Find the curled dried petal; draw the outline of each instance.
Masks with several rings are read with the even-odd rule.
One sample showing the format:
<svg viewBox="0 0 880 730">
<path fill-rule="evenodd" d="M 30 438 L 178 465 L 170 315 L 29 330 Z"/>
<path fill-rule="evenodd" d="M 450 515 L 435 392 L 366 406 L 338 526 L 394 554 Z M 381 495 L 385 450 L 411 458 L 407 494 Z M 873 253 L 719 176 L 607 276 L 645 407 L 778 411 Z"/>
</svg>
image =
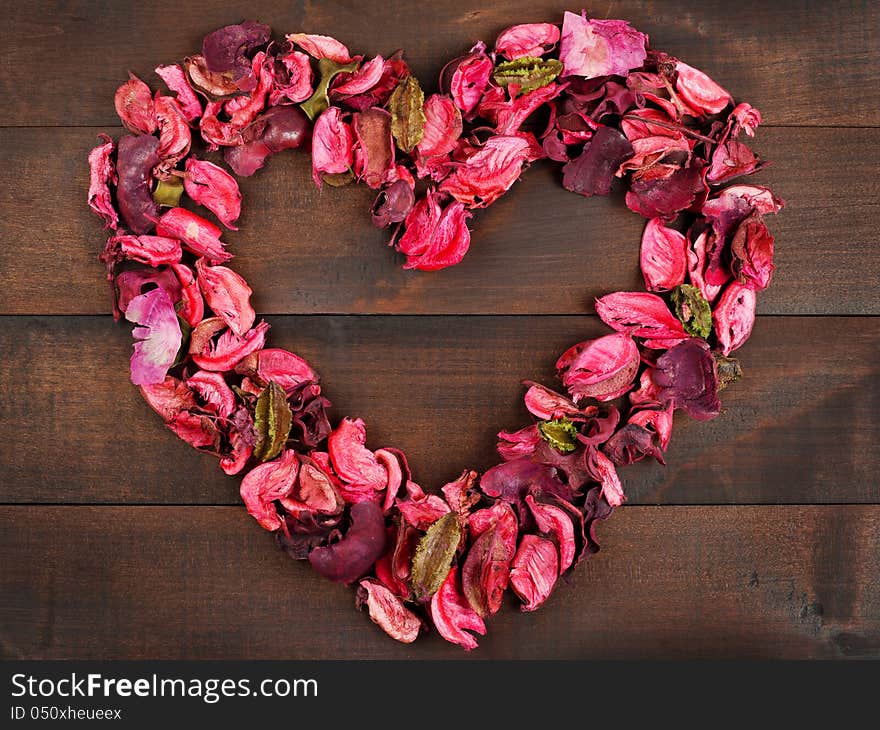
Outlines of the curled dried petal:
<svg viewBox="0 0 880 730">
<path fill-rule="evenodd" d="M 272 531 L 279 529 L 282 523 L 274 502 L 288 496 L 293 490 L 299 471 L 299 459 L 294 451 L 287 450 L 282 452 L 278 459 L 257 466 L 244 477 L 241 484 L 240 493 L 248 511 L 264 529 Z"/>
<path fill-rule="evenodd" d="M 323 35 L 297 33 L 287 35 L 286 39 L 300 47 L 313 57 L 317 59 L 328 59 L 343 64 L 349 63 L 352 59 L 348 48 L 339 41 L 332 37 Z"/>
<path fill-rule="evenodd" d="M 669 309 L 664 300 L 655 294 L 644 292 L 616 292 L 596 299 L 596 312 L 603 321 L 615 330 L 628 333 L 634 337 L 663 341 L 685 340 L 688 336 L 681 323 Z"/>
<path fill-rule="evenodd" d="M 641 67 L 646 59 L 647 36 L 631 27 L 628 22 L 620 20 L 587 20 L 585 12 L 580 15 L 566 11 L 563 20 L 560 47 L 560 58 L 565 68 L 565 74 L 590 78 L 612 75 L 626 76 L 631 70 Z"/>
<path fill-rule="evenodd" d="M 415 200 L 413 188 L 406 180 L 400 179 L 390 184 L 379 193 L 372 207 L 371 213 L 373 224 L 380 228 L 384 228 L 392 224 L 404 221 L 413 207 Z"/>
<path fill-rule="evenodd" d="M 115 148 L 113 141 L 105 136 L 105 142 L 91 150 L 88 157 L 90 172 L 90 181 L 88 193 L 88 204 L 93 211 L 104 219 L 104 227 L 116 229 L 119 221 L 118 215 L 114 206 L 109 185 L 116 185 L 117 179 L 116 171 L 111 157 Z"/>
<path fill-rule="evenodd" d="M 235 335 L 240 336 L 252 327 L 255 319 L 255 313 L 249 301 L 252 291 L 243 278 L 230 268 L 223 266 L 208 266 L 202 258 L 196 261 L 197 281 L 207 303 L 211 310 L 226 323 Z"/>
<path fill-rule="evenodd" d="M 471 533 L 474 539 L 462 566 L 462 583 L 463 591 L 471 607 L 481 616 L 492 615 L 500 609 L 504 591 L 509 583 L 510 565 L 515 552 L 518 522 L 511 506 L 505 502 L 497 502 L 493 507 L 472 514 L 469 521 Z"/>
<path fill-rule="evenodd" d="M 404 268 L 428 271 L 438 270 L 459 263 L 467 252 L 470 242 L 470 232 L 467 226 L 467 220 L 472 216 L 462 203 L 454 200 L 441 210 L 439 202 L 440 194 L 429 190 L 425 197 L 414 205 L 405 220 L 406 231 L 396 244 L 397 250 L 406 255 L 408 260 Z"/>
<path fill-rule="evenodd" d="M 522 611 L 532 611 L 540 607 L 550 595 L 555 585 L 560 566 L 556 546 L 549 540 L 530 533 L 522 536 L 518 550 L 513 559 L 510 575 L 511 587 L 524 603 Z"/>
<path fill-rule="evenodd" d="M 224 249 L 224 243 L 220 240 L 221 230 L 216 226 L 205 219 L 183 208 L 178 207 L 171 209 L 164 213 L 157 223 L 156 230 L 159 235 L 179 239 L 186 248 L 197 255 L 206 257 L 212 264 L 220 264 L 233 257 Z"/>
<path fill-rule="evenodd" d="M 421 621 L 413 612 L 406 608 L 400 598 L 379 582 L 373 580 L 365 579 L 360 581 L 357 596 L 357 605 L 361 608 L 366 607 L 371 619 L 385 631 L 392 638 L 403 643 L 412 643 L 417 638 L 421 625 Z"/>
<path fill-rule="evenodd" d="M 160 66 L 155 69 L 156 74 L 163 80 L 168 88 L 177 94 L 177 99 L 185 119 L 189 122 L 193 122 L 202 115 L 202 107 L 181 66 L 177 64 Z"/>
<path fill-rule="evenodd" d="M 564 353 L 556 363 L 559 376 L 576 403 L 588 398 L 594 398 L 601 401 L 613 400 L 631 389 L 640 363 L 638 348 L 630 336 L 625 333 L 617 333 L 577 344 Z"/>
<path fill-rule="evenodd" d="M 716 363 L 706 342 L 699 339 L 688 339 L 671 348 L 658 359 L 654 379 L 660 389 L 659 396 L 662 402 L 670 402 L 677 408 L 682 408 L 692 417 L 699 420 L 708 420 L 720 414 L 720 402 L 717 395 L 719 387 Z"/>
<path fill-rule="evenodd" d="M 215 372 L 226 372 L 232 370 L 236 364 L 248 355 L 262 348 L 269 325 L 264 321 L 240 337 L 227 328 L 226 323 L 218 317 L 205 319 L 196 326 L 191 333 L 189 353 L 195 363 L 203 369 Z M 218 340 L 212 339 L 219 334 Z"/>
<path fill-rule="evenodd" d="M 756 301 L 756 295 L 754 290 L 737 282 L 731 282 L 724 291 L 716 304 L 714 311 L 715 325 L 715 330 L 722 353 L 726 356 L 738 348 L 747 340 L 751 333 L 755 319 Z"/>
<path fill-rule="evenodd" d="M 118 235 L 110 238 L 105 249 L 105 255 L 116 256 L 157 267 L 164 264 L 172 264 L 180 261 L 182 254 L 180 243 L 177 239 L 147 235 L 137 236 L 131 235 Z M 109 253 L 109 250 L 118 248 L 118 253 Z"/>
<path fill-rule="evenodd" d="M 227 73 L 237 82 L 251 75 L 251 65 L 247 55 L 270 41 L 271 31 L 270 26 L 249 20 L 239 24 L 224 26 L 208 34 L 203 41 L 202 52 L 209 70 L 215 73 Z"/>
<path fill-rule="evenodd" d="M 488 139 L 482 148 L 458 166 L 455 170 L 440 186 L 440 191 L 451 195 L 460 202 L 470 207 L 479 208 L 488 206 L 509 189 L 519 177 L 530 153 L 530 147 L 528 141 L 522 137 L 509 135 L 496 135 Z"/>
<path fill-rule="evenodd" d="M 642 238 L 641 244 L 640 265 L 648 291 L 665 291 L 671 289 L 684 282 L 687 269 L 687 240 L 683 234 L 665 226 L 661 218 L 653 218 L 647 223 Z"/>
<path fill-rule="evenodd" d="M 223 418 L 227 418 L 231 416 L 236 407 L 235 395 L 221 374 L 203 371 L 198 371 L 186 379 L 186 384 L 197 394 L 205 407 Z"/>
<path fill-rule="evenodd" d="M 172 300 L 164 289 L 158 288 L 140 295 L 131 300 L 125 312 L 126 319 L 141 326 L 133 329 L 132 335 L 136 341 L 131 359 L 131 381 L 137 385 L 149 385 L 163 383 L 169 369 L 174 363 L 182 342 L 182 334 Z"/>
<path fill-rule="evenodd" d="M 204 302 L 195 276 L 189 266 L 182 263 L 172 263 L 171 268 L 180 286 L 180 299 L 177 306 L 179 316 L 193 328 L 204 319 Z"/>
<path fill-rule="evenodd" d="M 473 632 L 479 635 L 484 635 L 486 631 L 484 621 L 470 606 L 460 591 L 457 584 L 457 568 L 452 568 L 440 588 L 431 599 L 430 611 L 432 620 L 438 632 L 445 640 L 463 646 L 467 651 L 478 647 L 476 639 L 469 632 Z"/>
<path fill-rule="evenodd" d="M 350 583 L 360 578 L 370 570 L 376 561 L 384 552 L 387 540 L 384 518 L 380 507 L 368 501 L 355 504 L 351 508 L 351 526 L 340 541 L 324 547 L 315 548 L 309 555 L 309 560 L 313 568 L 322 576 L 332 581 L 342 583 Z"/>
<path fill-rule="evenodd" d="M 729 93 L 704 73 L 678 60 L 675 66 L 676 74 L 675 87 L 682 99 L 696 115 L 705 114 L 718 114 L 732 101 Z"/>
<path fill-rule="evenodd" d="M 535 520 L 538 530 L 543 533 L 552 535 L 559 555 L 558 564 L 558 571 L 560 575 L 573 565 L 576 557 L 577 547 L 575 539 L 574 524 L 569 514 L 559 506 L 537 502 L 533 495 L 527 495 L 525 500 Z"/>
<path fill-rule="evenodd" d="M 414 482 L 408 481 L 406 485 L 407 499 L 395 499 L 395 505 L 402 516 L 405 523 L 421 531 L 426 530 L 439 519 L 450 512 L 450 507 L 440 496 L 432 494 L 427 494 Z"/>
<path fill-rule="evenodd" d="M 516 25 L 506 29 L 500 33 L 496 41 L 495 48 L 496 54 L 504 56 L 509 59 L 514 59 L 526 56 L 539 57 L 553 50 L 560 38 L 560 31 L 557 26 L 549 23 L 533 23 Z"/>
<path fill-rule="evenodd" d="M 378 462 L 374 453 L 364 446 L 366 439 L 366 429 L 362 419 L 343 418 L 328 438 L 328 449 L 333 466 L 340 479 L 349 485 L 358 486 L 366 486 L 378 491 L 386 488 L 388 481 L 387 469 Z"/>
<path fill-rule="evenodd" d="M 151 135 L 125 135 L 119 140 L 117 158 L 117 200 L 121 217 L 125 224 L 133 233 L 140 234 L 148 233 L 154 226 L 159 214 L 159 207 L 153 199 L 151 191 L 152 171 L 161 162 L 158 154 L 159 140 Z"/>
<path fill-rule="evenodd" d="M 314 127 L 312 141 L 312 165 L 313 175 L 316 185 L 321 186 L 323 173 L 338 174 L 349 171 L 353 163 L 353 149 L 354 137 L 350 125 L 342 120 L 342 111 L 337 107 L 329 107 L 318 118 Z"/>
<path fill-rule="evenodd" d="M 425 120 L 422 137 L 418 144 L 418 152 L 420 156 L 428 157 L 448 154 L 455 148 L 462 131 L 462 123 L 461 112 L 449 96 L 437 94 L 433 94 L 426 99 L 423 106 L 423 111 Z"/>
<path fill-rule="evenodd" d="M 354 147 L 354 170 L 356 175 L 370 187 L 378 189 L 386 182 L 393 167 L 395 155 L 392 137 L 392 119 L 387 111 L 377 108 L 370 108 L 354 115 L 353 127 L 357 142 Z"/>
<path fill-rule="evenodd" d="M 601 494 L 611 507 L 618 507 L 624 502 L 626 498 L 618 475 L 614 465 L 606 455 L 597 449 L 593 448 L 589 450 L 587 458 L 587 468 L 593 478 L 601 484 Z"/>
<path fill-rule="evenodd" d="M 190 156 L 186 161 L 184 184 L 188 196 L 195 202 L 208 208 L 228 228 L 235 230 L 234 223 L 240 215 L 242 198 L 237 181 L 227 172 L 213 163 Z"/>
<path fill-rule="evenodd" d="M 162 169 L 171 169 L 181 159 L 188 154 L 191 144 L 191 134 L 189 125 L 177 100 L 168 96 L 157 95 L 155 102 L 155 113 L 160 135 L 160 142 L 158 153 L 162 161 Z"/>
<path fill-rule="evenodd" d="M 455 69 L 452 73 L 448 89 L 453 100 L 458 108 L 468 116 L 477 106 L 488 84 L 493 68 L 493 62 L 485 55 L 484 50 L 480 50 L 457 62 Z"/>
<path fill-rule="evenodd" d="M 137 133 L 151 134 L 157 129 L 157 125 L 152 94 L 148 86 L 133 73 L 129 73 L 129 80 L 120 86 L 116 92 L 114 102 L 117 113 L 125 126 L 131 131 Z"/>
<path fill-rule="evenodd" d="M 756 212 L 741 222 L 736 231 L 731 242 L 732 266 L 733 272 L 741 283 L 756 290 L 762 290 L 769 285 L 775 267 L 773 263 L 774 239 L 763 220 L 761 214 Z"/>
<path fill-rule="evenodd" d="M 634 154 L 632 144 L 618 131 L 608 126 L 600 126 L 585 145 L 582 153 L 563 167 L 563 185 L 566 189 L 584 196 L 608 195 L 615 175 L 621 164 Z"/>
</svg>

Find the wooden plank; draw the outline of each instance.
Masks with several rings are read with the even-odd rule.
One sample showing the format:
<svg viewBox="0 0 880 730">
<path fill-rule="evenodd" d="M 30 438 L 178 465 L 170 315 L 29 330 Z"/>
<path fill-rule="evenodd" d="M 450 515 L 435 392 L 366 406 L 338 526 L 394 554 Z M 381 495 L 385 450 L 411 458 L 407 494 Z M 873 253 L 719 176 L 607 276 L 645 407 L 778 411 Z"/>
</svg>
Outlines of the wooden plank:
<svg viewBox="0 0 880 730">
<path fill-rule="evenodd" d="M 880 318 L 788 318 L 762 317 L 740 354 L 747 377 L 722 393 L 726 412 L 708 424 L 677 417 L 667 467 L 642 462 L 622 472 L 631 503 L 765 503 L 880 502 L 876 465 L 880 460 L 880 365 L 876 357 Z M 434 491 L 466 467 L 483 470 L 496 462 L 494 446 L 497 429 L 514 430 L 530 422 L 521 401 L 520 379 L 532 378 L 554 386 L 553 364 L 558 353 L 571 344 L 607 331 L 594 317 L 272 317 L 271 343 L 299 352 L 318 367 L 337 414 L 365 417 L 370 446 L 396 445 L 408 454 L 417 481 Z M 223 475 L 212 458 L 195 452 L 165 429 L 128 382 L 129 327 L 113 325 L 108 318 L 0 318 L 0 481 L 0 502 L 147 503 L 238 504 L 238 480 Z"/>
<path fill-rule="evenodd" d="M 880 588 L 877 559 L 880 549 L 880 506 L 778 506 L 774 507 L 626 507 L 598 528 L 603 550 L 580 566 L 539 611 L 521 615 L 510 599 L 501 613 L 490 619 L 480 648 L 468 655 L 432 634 L 407 647 L 390 640 L 355 608 L 352 590 L 320 579 L 307 564 L 291 562 L 243 510 L 226 507 L 0 507 L 0 545 L 4 559 L 0 577 L 0 654 L 4 659 L 82 658 L 149 659 L 448 658 L 815 658 L 880 656 Z"/>
<path fill-rule="evenodd" d="M 684 0 L 663 3 L 633 0 L 593 8 L 595 16 L 625 18 L 651 36 L 654 45 L 706 71 L 735 95 L 760 107 L 770 124 L 877 125 L 880 104 L 874 72 L 880 59 L 876 4 L 866 0 L 845 2 L 820 13 L 810 3 L 708 0 L 697 7 Z M 88 125 L 113 123 L 112 95 L 129 69 L 153 81 L 152 68 L 196 52 L 204 34 L 219 26 L 240 21 L 242 10 L 220 0 L 190 4 L 164 0 L 136 5 L 82 0 L 71 2 L 20 3 L 6 9 L 0 41 L 5 61 L 0 68 L 0 93 L 5 100 L 4 125 Z M 560 22 L 564 5 L 551 0 L 509 0 L 498 4 L 448 0 L 425 3 L 388 3 L 372 0 L 357 3 L 327 2 L 316 3 L 255 0 L 247 5 L 247 15 L 272 25 L 278 35 L 300 31 L 336 35 L 357 52 L 388 54 L 403 47 L 417 75 L 430 87 L 443 65 L 482 38 L 489 43 L 505 26 L 530 21 Z"/>
<path fill-rule="evenodd" d="M 644 287 L 638 268 L 638 247 L 644 220 L 626 209 L 621 196 L 587 201 L 562 189 L 550 164 L 538 164 L 504 199 L 474 217 L 472 249 L 463 263 L 447 271 L 427 273 L 402 271 L 402 258 L 385 245 L 389 235 L 372 227 L 368 213 L 373 191 L 359 187 L 317 190 L 310 179 L 307 155 L 291 153 L 275 157 L 266 170 L 242 183 L 246 202 L 240 231 L 225 234 L 237 256 L 233 263 L 254 287 L 257 310 L 272 313 L 582 313 L 592 309 L 592 298 L 612 290 Z M 874 173 L 880 164 L 880 130 L 767 129 L 759 133 L 757 149 L 776 164 L 753 181 L 770 185 L 788 201 L 788 209 L 769 222 L 777 238 L 778 273 L 771 287 L 759 297 L 762 314 L 880 314 L 880 257 L 874 223 L 880 215 L 880 190 Z M 0 220 L 0 266 L 5 280 L 0 292 L 0 314 L 86 314 L 110 311 L 102 266 L 95 260 L 105 238 L 98 221 L 85 206 L 88 173 L 84 160 L 100 129 L 0 129 L 0 203 L 9 213 Z"/>
</svg>

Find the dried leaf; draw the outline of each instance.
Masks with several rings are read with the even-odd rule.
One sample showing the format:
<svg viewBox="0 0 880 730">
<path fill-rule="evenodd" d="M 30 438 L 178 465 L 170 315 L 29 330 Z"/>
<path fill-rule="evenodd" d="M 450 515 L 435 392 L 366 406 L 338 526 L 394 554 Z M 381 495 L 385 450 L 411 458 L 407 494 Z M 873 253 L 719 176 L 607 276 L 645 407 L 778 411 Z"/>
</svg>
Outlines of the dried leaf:
<svg viewBox="0 0 880 730">
<path fill-rule="evenodd" d="M 697 337 L 707 338 L 712 330 L 712 312 L 709 304 L 698 287 L 687 284 L 683 284 L 676 287 L 672 292 L 671 297 L 675 314 L 681 322 L 686 332 Z"/>
<path fill-rule="evenodd" d="M 493 80 L 500 86 L 515 85 L 519 87 L 519 93 L 525 94 L 548 85 L 560 75 L 563 69 L 563 65 L 558 59 L 543 59 L 527 56 L 499 63 L 493 73 Z"/>
<path fill-rule="evenodd" d="M 541 437 L 557 450 L 563 453 L 569 453 L 575 450 L 577 443 L 577 430 L 573 423 L 566 417 L 538 422 L 537 426 Z"/>
<path fill-rule="evenodd" d="M 391 96 L 389 103 L 389 109 L 392 117 L 391 130 L 399 148 L 406 153 L 410 153 L 422 139 L 426 120 L 423 108 L 424 102 L 424 94 L 415 76 L 410 75 L 400 81 Z"/>
<path fill-rule="evenodd" d="M 326 57 L 320 59 L 318 64 L 320 79 L 313 95 L 299 106 L 313 122 L 320 114 L 330 106 L 328 95 L 329 85 L 335 76 L 344 72 L 352 73 L 358 70 L 358 61 L 353 61 L 343 64 Z"/>
<path fill-rule="evenodd" d="M 184 190 L 183 181 L 178 176 L 173 176 L 165 180 L 158 181 L 152 195 L 154 202 L 161 206 L 168 207 L 177 207 Z"/>
<path fill-rule="evenodd" d="M 253 454 L 256 459 L 264 462 L 272 459 L 280 453 L 287 440 L 290 431 L 292 420 L 292 414 L 286 398 L 286 393 L 280 385 L 272 380 L 259 396 L 257 400 L 255 413 L 254 426 L 257 438 Z"/>
<path fill-rule="evenodd" d="M 440 588 L 447 576 L 461 539 L 461 528 L 457 513 L 449 512 L 432 524 L 420 541 L 413 556 L 411 574 L 413 593 L 417 600 L 427 600 Z"/>
</svg>

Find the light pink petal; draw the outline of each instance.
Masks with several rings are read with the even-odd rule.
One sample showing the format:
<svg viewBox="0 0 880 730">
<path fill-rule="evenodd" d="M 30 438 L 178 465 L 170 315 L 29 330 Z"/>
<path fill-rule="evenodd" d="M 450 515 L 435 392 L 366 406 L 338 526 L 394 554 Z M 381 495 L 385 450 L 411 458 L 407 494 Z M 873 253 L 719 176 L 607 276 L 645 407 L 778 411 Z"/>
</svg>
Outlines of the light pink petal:
<svg viewBox="0 0 880 730">
<path fill-rule="evenodd" d="M 297 33 L 286 35 L 287 40 L 299 46 L 313 57 L 317 59 L 327 58 L 340 63 L 345 64 L 352 60 L 348 48 L 338 40 L 329 36 L 311 34 Z"/>
<path fill-rule="evenodd" d="M 560 40 L 560 30 L 556 25 L 545 23 L 533 23 L 516 25 L 506 29 L 496 39 L 495 52 L 511 60 L 522 57 L 539 57 L 551 51 Z"/>
<path fill-rule="evenodd" d="M 421 620 L 403 604 L 400 598 L 382 584 L 373 580 L 365 579 L 360 581 L 358 593 L 358 604 L 366 607 L 371 619 L 385 631 L 391 637 L 403 643 L 412 643 L 417 638 L 421 625 Z"/>
<path fill-rule="evenodd" d="M 352 130 L 349 124 L 342 120 L 342 111 L 337 107 L 329 107 L 318 118 L 314 126 L 312 141 L 312 165 L 313 175 L 316 185 L 321 186 L 323 173 L 336 174 L 347 172 L 353 166 L 353 148 L 354 138 Z"/>
<path fill-rule="evenodd" d="M 333 88 L 332 93 L 340 95 L 354 95 L 368 92 L 370 90 L 379 83 L 383 75 L 385 68 L 385 63 L 381 54 L 366 62 L 344 82 Z"/>
<path fill-rule="evenodd" d="M 182 334 L 172 300 L 164 289 L 157 288 L 135 297 L 129 303 L 125 312 L 126 320 L 142 326 L 133 329 L 132 335 L 136 341 L 131 359 L 131 381 L 137 385 L 151 385 L 163 382 L 169 369 L 174 363 L 182 342 Z"/>
<path fill-rule="evenodd" d="M 202 106 L 180 65 L 175 64 L 156 67 L 155 72 L 163 80 L 170 90 L 177 94 L 177 98 L 184 116 L 188 122 L 192 122 L 200 117 L 202 113 Z"/>
<path fill-rule="evenodd" d="M 560 566 L 556 547 L 551 540 L 527 533 L 522 538 L 512 563 L 510 578 L 511 587 L 524 603 L 522 611 L 532 611 L 540 607 L 550 595 L 555 585 Z"/>
<path fill-rule="evenodd" d="M 278 458 L 255 467 L 242 480 L 240 493 L 248 511 L 264 529 L 272 531 L 279 529 L 282 524 L 274 502 L 286 497 L 293 491 L 299 470 L 299 462 L 296 452 L 285 449 Z"/>
<path fill-rule="evenodd" d="M 115 148 L 113 141 L 108 137 L 104 137 L 106 142 L 92 149 L 89 154 L 88 159 L 90 171 L 90 181 L 88 193 L 88 204 L 95 213 L 103 218 L 105 223 L 104 227 L 114 229 L 118 228 L 119 218 L 113 202 L 109 185 L 116 185 L 117 179 L 115 167 L 111 158 Z"/>
<path fill-rule="evenodd" d="M 186 174 L 184 184 L 187 195 L 195 202 L 208 208 L 228 228 L 235 230 L 234 223 L 240 215 L 242 198 L 237 181 L 226 171 L 213 163 L 190 156 L 186 161 Z"/>
<path fill-rule="evenodd" d="M 681 322 L 669 309 L 664 300 L 655 294 L 644 292 L 614 292 L 596 300 L 596 312 L 603 321 L 617 331 L 627 332 L 634 337 L 674 341 L 687 339 L 689 336 L 684 330 Z"/>
<path fill-rule="evenodd" d="M 678 60 L 676 64 L 677 75 L 675 87 L 684 102 L 699 115 L 703 114 L 707 115 L 720 113 L 730 102 L 731 98 L 729 93 L 704 73 Z"/>
<path fill-rule="evenodd" d="M 564 66 L 564 75 L 582 76 L 588 79 L 609 75 L 625 76 L 632 70 L 642 66 L 646 58 L 647 36 L 631 27 L 625 20 L 587 20 L 585 12 L 580 15 L 565 11 L 562 29 L 560 48 L 560 59 Z"/>
<path fill-rule="evenodd" d="M 197 278 L 198 283 L 206 302 L 213 312 L 224 321 L 236 335 L 241 336 L 254 325 L 255 313 L 249 301 L 252 291 L 243 278 L 233 270 L 223 266 L 208 266 L 202 258 L 196 261 Z"/>
</svg>

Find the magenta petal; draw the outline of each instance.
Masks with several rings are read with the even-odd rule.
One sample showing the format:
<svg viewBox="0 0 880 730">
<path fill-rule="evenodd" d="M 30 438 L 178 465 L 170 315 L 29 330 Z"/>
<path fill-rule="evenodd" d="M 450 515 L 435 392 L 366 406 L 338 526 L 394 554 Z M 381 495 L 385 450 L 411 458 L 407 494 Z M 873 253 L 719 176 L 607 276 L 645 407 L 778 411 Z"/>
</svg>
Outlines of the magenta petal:
<svg viewBox="0 0 880 730">
<path fill-rule="evenodd" d="M 440 186 L 440 191 L 448 194 L 469 207 L 480 208 L 488 206 L 510 188 L 520 175 L 524 164 L 528 160 L 530 149 L 528 141 L 522 137 L 510 135 L 496 135 L 488 139 L 482 148 L 460 165 Z"/>
<path fill-rule="evenodd" d="M 313 129 L 312 148 L 312 165 L 314 182 L 320 187 L 323 173 L 336 174 L 347 172 L 353 166 L 353 149 L 354 137 L 350 125 L 342 120 L 342 111 L 337 107 L 329 107 L 318 118 Z"/>
<path fill-rule="evenodd" d="M 715 330 L 722 353 L 726 356 L 739 347 L 746 341 L 751 333 L 755 319 L 756 295 L 754 290 L 737 282 L 732 282 L 724 291 L 714 308 L 713 315 Z"/>
<path fill-rule="evenodd" d="M 617 331 L 627 332 L 634 337 L 662 340 L 683 340 L 689 338 L 680 321 L 669 309 L 665 301 L 655 294 L 644 292 L 614 292 L 596 300 L 596 312 L 603 321 Z"/>
<path fill-rule="evenodd" d="M 648 291 L 667 291 L 683 283 L 687 270 L 687 242 L 685 236 L 680 232 L 663 225 L 663 219 L 653 218 L 647 223 L 642 238 L 641 245 L 640 264 Z"/>
<path fill-rule="evenodd" d="M 626 76 L 630 70 L 641 67 L 646 59 L 647 36 L 631 27 L 625 20 L 587 20 L 585 12 L 580 15 L 565 11 L 562 29 L 560 48 L 560 59 L 564 65 L 564 75 L 591 78 L 610 75 Z"/>
<path fill-rule="evenodd" d="M 109 137 L 104 137 L 105 142 L 91 150 L 88 157 L 90 172 L 90 181 L 88 193 L 88 204 L 93 211 L 104 219 L 105 228 L 116 229 L 119 221 L 118 214 L 114 206 L 110 189 L 111 184 L 115 185 L 117 180 L 116 171 L 111 156 L 116 148 L 113 142 Z"/>
<path fill-rule="evenodd" d="M 522 538 L 518 549 L 513 559 L 510 575 L 510 585 L 523 602 L 522 611 L 532 611 L 540 607 L 550 595 L 555 585 L 559 570 L 559 561 L 556 547 L 551 540 L 527 533 Z"/>
<path fill-rule="evenodd" d="M 640 363 L 639 351 L 635 343 L 627 333 L 616 333 L 581 343 L 572 347 L 561 356 L 556 365 L 560 378 L 576 402 L 589 398 L 605 401 L 613 400 L 631 389 Z"/>
<path fill-rule="evenodd" d="M 195 202 L 208 208 L 228 228 L 235 230 L 234 223 L 240 215 L 242 198 L 237 181 L 223 169 L 211 162 L 199 160 L 192 156 L 186 160 L 186 174 L 184 184 L 187 195 Z"/>
<path fill-rule="evenodd" d="M 556 45 L 560 38 L 560 31 L 557 26 L 549 23 L 532 23 L 516 25 L 508 28 L 500 33 L 496 41 L 495 52 L 511 60 L 522 57 L 539 57 L 551 51 Z"/>
<path fill-rule="evenodd" d="M 132 334 L 136 341 L 131 359 L 131 381 L 137 385 L 153 385 L 163 382 L 169 369 L 174 363 L 182 342 L 182 333 L 172 300 L 164 289 L 157 288 L 135 297 L 129 303 L 125 312 L 126 320 L 142 326 L 133 329 Z"/>
</svg>

